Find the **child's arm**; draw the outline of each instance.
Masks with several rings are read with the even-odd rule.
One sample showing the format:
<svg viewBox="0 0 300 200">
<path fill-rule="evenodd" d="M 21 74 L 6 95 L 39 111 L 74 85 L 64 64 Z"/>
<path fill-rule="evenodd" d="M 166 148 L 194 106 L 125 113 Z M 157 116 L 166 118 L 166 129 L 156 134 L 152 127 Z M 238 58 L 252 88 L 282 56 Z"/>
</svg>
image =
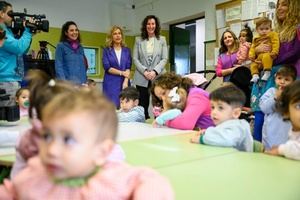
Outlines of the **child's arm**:
<svg viewBox="0 0 300 200">
<path fill-rule="evenodd" d="M 300 142 L 295 140 L 290 140 L 283 144 L 279 145 L 278 150 L 278 154 L 286 157 L 291 159 L 300 160 Z"/>
<path fill-rule="evenodd" d="M 273 59 L 277 56 L 279 52 L 280 42 L 279 40 L 279 36 L 277 32 L 272 32 L 271 34 L 271 38 L 272 48 L 271 55 Z"/>
<path fill-rule="evenodd" d="M 164 125 L 166 121 L 171 120 L 175 118 L 181 114 L 182 113 L 181 110 L 177 109 L 170 109 L 172 110 L 168 110 L 162 113 L 155 119 L 156 123 L 160 125 Z"/>
<path fill-rule="evenodd" d="M 206 112 L 208 107 L 210 107 L 210 102 L 208 98 L 201 93 L 200 92 L 196 92 L 190 91 L 189 95 L 188 96 L 187 103 L 185 108 L 181 115 L 172 120 L 167 121 L 166 124 L 168 127 L 180 129 L 185 130 L 192 130 L 195 126 L 198 119 L 201 116 Z"/>
<path fill-rule="evenodd" d="M 254 43 L 252 43 L 249 51 L 249 59 L 252 61 L 256 60 L 255 59 L 255 47 Z"/>
<path fill-rule="evenodd" d="M 259 106 L 261 110 L 264 114 L 269 114 L 275 112 L 275 88 L 271 88 L 265 92 L 262 96 L 259 101 Z"/>
<path fill-rule="evenodd" d="M 206 144 L 216 146 L 228 147 L 232 147 L 237 146 L 237 144 L 240 140 L 241 136 L 241 132 L 233 126 L 220 127 L 216 126 L 217 127 L 210 127 L 206 129 L 205 133 L 200 136 L 199 141 L 200 144 Z"/>
</svg>

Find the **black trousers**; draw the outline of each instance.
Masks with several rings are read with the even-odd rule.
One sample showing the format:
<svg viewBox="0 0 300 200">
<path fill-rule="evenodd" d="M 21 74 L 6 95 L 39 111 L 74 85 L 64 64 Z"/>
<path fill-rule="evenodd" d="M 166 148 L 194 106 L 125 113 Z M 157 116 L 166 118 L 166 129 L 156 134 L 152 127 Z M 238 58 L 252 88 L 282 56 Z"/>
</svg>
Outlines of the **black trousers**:
<svg viewBox="0 0 300 200">
<path fill-rule="evenodd" d="M 140 94 L 139 103 L 139 105 L 143 107 L 144 108 L 145 118 L 145 119 L 149 119 L 150 117 L 148 111 L 150 99 L 150 95 L 151 81 L 149 81 L 148 86 L 149 87 L 144 87 L 136 85 L 136 87 Z"/>
</svg>

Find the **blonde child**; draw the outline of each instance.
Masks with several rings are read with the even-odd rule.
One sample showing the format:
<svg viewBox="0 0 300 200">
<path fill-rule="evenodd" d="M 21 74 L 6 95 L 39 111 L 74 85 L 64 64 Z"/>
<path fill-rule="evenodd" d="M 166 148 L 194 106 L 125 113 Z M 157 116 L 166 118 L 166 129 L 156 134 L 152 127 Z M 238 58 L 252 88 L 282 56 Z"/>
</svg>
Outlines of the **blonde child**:
<svg viewBox="0 0 300 200">
<path fill-rule="evenodd" d="M 264 73 L 261 79 L 261 80 L 266 81 L 267 81 L 270 76 L 271 69 L 273 64 L 273 59 L 278 55 L 280 43 L 279 42 L 279 38 L 278 33 L 272 31 L 272 21 L 269 19 L 265 17 L 260 17 L 256 22 L 256 30 L 258 34 L 258 36 L 254 37 L 249 53 L 249 58 L 252 62 L 250 66 L 250 68 L 252 76 L 251 82 L 257 82 L 259 78 L 259 69 L 261 64 L 263 68 Z M 255 48 L 261 44 L 267 44 L 271 45 L 271 52 L 256 54 Z"/>
<path fill-rule="evenodd" d="M 138 105 L 139 103 L 139 93 L 137 89 L 133 87 L 128 87 L 124 89 L 123 89 L 120 94 L 119 96 L 120 98 L 120 111 L 118 112 L 118 116 L 119 122 L 145 122 L 145 118 L 144 109 L 143 107 Z"/>
<path fill-rule="evenodd" d="M 29 89 L 24 87 L 25 88 L 21 88 L 17 90 L 15 98 L 18 105 L 19 105 L 20 117 L 28 116 L 29 101 L 29 97 L 30 93 Z"/>
<path fill-rule="evenodd" d="M 106 199 L 173 199 L 173 194 L 168 181 L 149 168 L 132 167 L 122 162 L 112 162 L 107 160 L 108 156 L 112 150 L 118 127 L 118 121 L 114 105 L 101 95 L 98 91 L 94 90 L 79 89 L 78 93 L 63 93 L 58 95 L 51 100 L 42 111 L 42 121 L 43 125 L 42 129 L 39 133 L 42 139 L 39 144 L 40 151 L 39 155 L 30 159 L 28 166 L 22 171 L 10 182 L 6 180 L 0 190 L 0 199 L 29 199 L 33 200 L 42 199 L 58 199 L 62 200 L 77 199 L 87 200 Z"/>
<path fill-rule="evenodd" d="M 205 130 L 200 130 L 199 134 L 195 134 L 191 140 L 192 143 L 197 143 L 211 145 L 216 146 L 229 147 L 233 147 L 241 151 L 253 152 L 253 139 L 251 134 L 250 127 L 249 123 L 245 120 L 239 118 L 243 106 L 246 98 L 243 92 L 235 86 L 231 84 L 226 85 L 215 90 L 210 94 L 211 106 L 211 117 L 216 126 L 217 127 L 210 127 Z"/>
<path fill-rule="evenodd" d="M 297 72 L 294 66 L 284 65 L 279 69 L 275 75 L 275 80 L 276 88 L 274 87 L 266 91 L 260 99 L 259 105 L 261 110 L 264 114 L 264 122 L 262 132 L 262 142 L 266 150 L 270 150 L 272 146 L 278 145 L 284 143 L 288 140 L 288 132 L 291 126 L 289 121 L 283 119 L 282 115 L 276 111 L 276 106 L 275 106 L 277 99 L 279 99 L 281 94 L 285 87 L 286 87 L 294 81 L 295 81 Z"/>
<path fill-rule="evenodd" d="M 291 159 L 300 160 L 300 117 L 299 119 L 300 113 L 300 81 L 297 80 L 291 84 L 284 89 L 278 102 L 278 110 L 285 118 L 291 122 L 291 128 L 289 132 L 289 138 L 287 142 L 278 146 L 273 146 L 272 149 L 265 151 L 265 153 L 273 155 L 278 155 L 286 157 Z"/>
<path fill-rule="evenodd" d="M 60 80 L 55 80 L 51 79 L 48 75 L 41 71 L 35 70 L 27 74 L 27 79 L 29 83 L 30 94 L 30 98 L 29 117 L 32 127 L 24 133 L 17 143 L 16 148 L 16 161 L 15 161 L 10 175 L 12 178 L 18 174 L 22 169 L 26 167 L 28 160 L 32 157 L 37 155 L 39 151 L 37 144 L 40 138 L 38 133 L 41 129 L 42 109 L 56 96 L 63 93 L 77 93 L 79 87 L 66 81 Z M 125 160 L 125 155 L 122 149 L 119 145 L 115 145 L 114 149 L 110 157 L 111 160 Z"/>
<path fill-rule="evenodd" d="M 240 31 L 239 40 L 239 49 L 237 53 L 237 57 L 238 65 L 242 65 L 247 66 L 248 64 L 249 55 L 249 51 L 251 46 L 251 44 L 253 37 L 252 31 L 251 31 L 250 27 L 246 24 L 244 28 Z"/>
<path fill-rule="evenodd" d="M 154 126 L 158 125 L 162 126 L 167 122 L 165 121 L 171 120 L 175 118 L 179 115 L 181 114 L 185 107 L 186 103 L 187 96 L 187 92 L 183 89 L 182 88 L 174 87 L 167 95 L 167 97 L 163 96 L 162 98 L 163 104 L 163 112 L 156 118 L 154 122 Z"/>
</svg>

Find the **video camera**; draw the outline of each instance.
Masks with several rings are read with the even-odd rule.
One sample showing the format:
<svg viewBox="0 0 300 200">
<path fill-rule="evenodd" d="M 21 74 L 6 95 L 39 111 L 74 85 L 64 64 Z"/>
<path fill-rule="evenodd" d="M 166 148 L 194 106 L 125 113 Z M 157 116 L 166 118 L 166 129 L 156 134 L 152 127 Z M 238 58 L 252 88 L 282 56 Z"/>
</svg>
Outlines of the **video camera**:
<svg viewBox="0 0 300 200">
<path fill-rule="evenodd" d="M 47 17 L 43 14 L 44 15 L 31 15 L 26 13 L 26 9 L 24 9 L 24 13 L 14 12 L 11 11 L 7 13 L 8 15 L 9 16 L 13 18 L 12 28 L 14 32 L 24 31 L 24 20 L 25 22 L 25 26 L 29 28 L 31 28 L 30 29 L 32 33 L 35 33 L 40 30 L 40 31 L 49 32 L 49 21 L 47 20 L 42 20 L 46 18 Z M 34 23 L 29 22 L 29 20 L 25 18 L 27 17 L 31 17 L 34 21 Z"/>
<path fill-rule="evenodd" d="M 13 105 L 15 106 L 10 106 L 0 107 L 0 120 L 5 120 L 9 122 L 11 122 L 18 121 L 20 118 L 20 114 L 18 105 Z M 5 89 L 1 89 L 0 87 L 0 101 L 10 100 L 9 99 L 10 94 L 6 94 L 6 93 Z"/>
</svg>

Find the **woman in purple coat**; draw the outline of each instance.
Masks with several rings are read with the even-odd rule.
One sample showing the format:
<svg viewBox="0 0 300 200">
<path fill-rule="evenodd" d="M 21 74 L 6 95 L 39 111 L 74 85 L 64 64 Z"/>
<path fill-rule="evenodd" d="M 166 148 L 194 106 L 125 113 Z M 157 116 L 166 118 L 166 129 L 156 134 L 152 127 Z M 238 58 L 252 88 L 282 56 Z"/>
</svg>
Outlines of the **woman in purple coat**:
<svg viewBox="0 0 300 200">
<path fill-rule="evenodd" d="M 106 49 L 104 47 L 102 60 L 105 73 L 104 77 L 103 86 L 103 92 L 116 106 L 118 109 L 120 104 L 119 95 L 122 89 L 128 87 L 129 83 L 130 76 L 130 72 L 132 61 L 130 50 L 129 48 L 125 47 L 123 31 L 119 26 L 113 26 L 107 36 L 106 43 Z"/>
</svg>

